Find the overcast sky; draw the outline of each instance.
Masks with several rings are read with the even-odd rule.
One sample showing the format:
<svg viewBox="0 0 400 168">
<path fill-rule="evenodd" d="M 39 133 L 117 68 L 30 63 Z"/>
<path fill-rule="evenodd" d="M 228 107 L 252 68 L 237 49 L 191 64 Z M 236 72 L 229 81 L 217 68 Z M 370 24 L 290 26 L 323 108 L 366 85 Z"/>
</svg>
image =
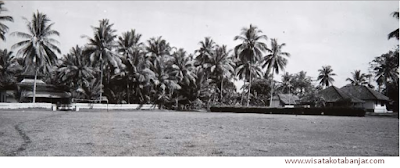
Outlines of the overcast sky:
<svg viewBox="0 0 400 168">
<path fill-rule="evenodd" d="M 354 70 L 359 69 L 364 73 L 368 73 L 369 62 L 374 58 L 392 49 L 398 44 L 398 40 L 387 40 L 387 34 L 399 27 L 399 22 L 390 14 L 399 8 L 399 2 L 258 2 L 207 2 L 150 2 L 106 1 L 71 2 L 65 1 L 52 2 L 44 1 L 5 1 L 5 6 L 9 11 L 1 14 L 14 16 L 14 23 L 6 23 L 11 31 L 27 31 L 23 17 L 31 20 L 33 12 L 39 11 L 45 13 L 55 24 L 53 28 L 62 34 L 59 38 L 62 55 L 66 54 L 74 45 L 83 45 L 88 41 L 81 38 L 81 35 L 93 36 L 92 26 L 98 26 L 99 20 L 105 18 L 109 19 L 119 35 L 123 32 L 133 29 L 142 34 L 142 42 L 146 41 L 152 37 L 162 36 L 173 46 L 184 49 L 190 54 L 200 47 L 198 43 L 207 36 L 212 37 L 217 44 L 224 44 L 231 48 L 240 43 L 233 40 L 234 36 L 239 35 L 242 27 L 247 27 L 251 24 L 256 25 L 269 38 L 277 38 L 279 43 L 286 43 L 285 51 L 291 53 L 288 64 L 285 70 L 290 73 L 296 73 L 302 70 L 306 71 L 308 75 L 316 79 L 319 69 L 325 65 L 331 65 L 336 75 L 334 85 L 340 87 L 348 84 L 345 80 Z M 0 41 L 0 48 L 9 48 L 20 39 L 6 35 L 7 42 Z M 270 46 L 269 39 L 266 44 Z M 274 79 L 280 80 L 280 76 Z"/>
</svg>

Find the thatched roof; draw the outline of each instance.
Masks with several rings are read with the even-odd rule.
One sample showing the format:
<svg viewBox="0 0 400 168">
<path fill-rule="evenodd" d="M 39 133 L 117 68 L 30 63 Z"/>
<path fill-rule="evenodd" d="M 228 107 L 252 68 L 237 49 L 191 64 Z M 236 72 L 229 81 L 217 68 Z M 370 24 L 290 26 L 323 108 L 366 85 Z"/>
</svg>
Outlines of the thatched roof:
<svg viewBox="0 0 400 168">
<path fill-rule="evenodd" d="M 332 102 L 349 101 L 353 103 L 363 103 L 364 101 L 356 97 L 350 95 L 334 86 L 331 86 L 327 88 L 318 92 L 318 95 L 322 97 L 325 101 L 326 102 Z"/>
<path fill-rule="evenodd" d="M 389 98 L 386 96 L 380 93 L 365 86 L 358 86 L 349 85 L 342 87 L 340 90 L 347 93 L 352 96 L 364 100 L 380 100 L 389 101 Z"/>
<path fill-rule="evenodd" d="M 299 97 L 295 95 L 291 94 L 278 94 L 279 99 L 282 103 L 286 105 L 293 104 L 298 104 L 296 103 L 299 99 Z"/>
</svg>

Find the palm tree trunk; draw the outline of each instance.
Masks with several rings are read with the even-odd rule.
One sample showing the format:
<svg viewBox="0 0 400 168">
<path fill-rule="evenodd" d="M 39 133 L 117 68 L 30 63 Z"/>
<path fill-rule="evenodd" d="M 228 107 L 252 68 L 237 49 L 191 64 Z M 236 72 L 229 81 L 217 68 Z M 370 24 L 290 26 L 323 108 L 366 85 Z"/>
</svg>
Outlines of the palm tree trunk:
<svg viewBox="0 0 400 168">
<path fill-rule="evenodd" d="M 388 80 L 385 76 L 384 85 L 385 83 L 385 87 L 386 91 L 385 89 L 385 94 L 387 97 L 389 92 L 388 89 L 389 91 L 388 84 L 387 80 Z"/>
<path fill-rule="evenodd" d="M 33 98 L 32 103 L 35 103 L 36 101 L 36 86 L 37 78 L 38 70 L 36 66 L 35 71 L 34 85 L 33 88 Z"/>
<path fill-rule="evenodd" d="M 252 81 L 252 75 L 251 70 L 250 68 L 249 81 L 248 91 L 247 100 L 247 106 L 249 106 L 250 98 L 251 85 Z"/>
<path fill-rule="evenodd" d="M 242 81 L 244 81 L 243 88 L 243 90 L 241 94 L 241 105 L 243 105 L 244 89 L 245 83 L 245 79 Z"/>
<path fill-rule="evenodd" d="M 100 63 L 101 61 L 100 65 L 101 63 L 100 68 L 101 73 L 100 80 L 100 98 L 99 99 L 101 100 L 99 100 L 101 104 L 102 99 L 102 95 L 103 89 L 102 84 L 103 86 L 103 62 L 101 57 L 100 59 Z"/>
<path fill-rule="evenodd" d="M 177 109 L 179 109 L 179 93 L 177 92 L 176 105 Z"/>
<path fill-rule="evenodd" d="M 274 73 L 272 73 L 271 86 L 270 100 L 270 108 L 272 104 L 273 92 L 274 87 L 273 87 Z"/>
<path fill-rule="evenodd" d="M 129 78 L 127 78 L 127 100 L 128 98 L 127 103 L 130 104 L 130 96 L 129 83 Z"/>
<path fill-rule="evenodd" d="M 223 87 L 223 79 L 221 80 L 220 93 L 220 101 L 222 105 L 223 93 L 222 95 Z"/>
</svg>

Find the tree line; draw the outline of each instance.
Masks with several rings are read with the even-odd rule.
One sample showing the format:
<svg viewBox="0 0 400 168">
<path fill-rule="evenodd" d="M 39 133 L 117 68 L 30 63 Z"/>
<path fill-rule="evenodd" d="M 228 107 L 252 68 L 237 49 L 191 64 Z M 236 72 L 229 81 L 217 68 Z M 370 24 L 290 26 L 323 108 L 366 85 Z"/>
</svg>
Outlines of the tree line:
<svg viewBox="0 0 400 168">
<path fill-rule="evenodd" d="M 211 37 L 205 37 L 199 44 L 199 48 L 193 53 L 189 53 L 183 49 L 172 46 L 162 36 L 156 37 L 143 41 L 141 34 L 132 29 L 117 35 L 112 23 L 107 19 L 100 20 L 98 25 L 93 28 L 93 35 L 82 35 L 88 40 L 85 45 L 72 47 L 68 53 L 60 58 L 56 57 L 61 53 L 56 37 L 61 34 L 52 28 L 54 24 L 46 14 L 37 11 L 26 24 L 27 32 L 13 32 L 9 35 L 19 37 L 21 41 L 13 45 L 10 50 L 1 49 L 0 56 L 0 86 L 4 88 L 16 88 L 17 76 L 29 68 L 35 70 L 35 80 L 39 74 L 44 75 L 44 80 L 48 83 L 67 88 L 75 99 L 102 100 L 106 98 L 111 103 L 151 103 L 158 104 L 160 108 L 189 104 L 198 107 L 218 104 L 231 105 L 268 105 L 267 99 L 279 93 L 289 93 L 301 97 L 312 94 L 326 86 L 333 85 L 335 74 L 331 66 L 327 65 L 318 70 L 319 74 L 317 78 L 319 85 L 313 86 L 312 79 L 304 70 L 294 74 L 284 73 L 280 82 L 273 80 L 274 75 L 284 71 L 291 54 L 284 50 L 286 43 L 279 43 L 277 39 L 267 37 L 257 26 L 251 25 L 242 29 L 233 39 L 238 44 L 232 49 L 228 49 L 226 45 L 216 43 Z M 398 47 L 394 50 L 375 58 L 371 63 L 378 90 L 390 96 L 389 88 L 397 88 L 398 93 Z M 351 85 L 363 85 L 374 87 L 368 82 L 373 74 L 365 74 L 356 69 L 347 80 Z M 3 7 L 5 3 L 0 1 L 0 37 L 4 42 L 8 28 L 5 23 L 14 21 L 11 16 L 3 16 L 3 12 L 8 11 Z M 234 83 L 238 80 L 243 80 L 242 93 L 237 92 Z M 389 39 L 394 38 L 398 39 L 398 29 L 388 35 Z M 398 12 L 394 12 L 393 16 L 398 19 Z"/>
</svg>

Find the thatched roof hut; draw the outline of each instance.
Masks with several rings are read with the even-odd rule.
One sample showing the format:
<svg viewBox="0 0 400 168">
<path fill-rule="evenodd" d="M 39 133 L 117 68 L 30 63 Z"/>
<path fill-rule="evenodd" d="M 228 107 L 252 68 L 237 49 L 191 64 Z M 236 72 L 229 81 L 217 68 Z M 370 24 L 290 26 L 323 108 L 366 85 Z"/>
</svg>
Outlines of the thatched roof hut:
<svg viewBox="0 0 400 168">
<path fill-rule="evenodd" d="M 389 98 L 386 96 L 380 93 L 365 86 L 358 86 L 349 85 L 342 87 L 340 90 L 347 93 L 352 96 L 362 100 L 376 100 L 389 101 Z"/>
<path fill-rule="evenodd" d="M 346 102 L 346 101 L 350 103 L 364 103 L 364 101 L 347 93 L 347 92 L 341 90 L 334 86 L 331 86 L 327 88 L 318 92 L 318 95 L 322 97 L 325 101 L 327 103 Z"/>
</svg>

